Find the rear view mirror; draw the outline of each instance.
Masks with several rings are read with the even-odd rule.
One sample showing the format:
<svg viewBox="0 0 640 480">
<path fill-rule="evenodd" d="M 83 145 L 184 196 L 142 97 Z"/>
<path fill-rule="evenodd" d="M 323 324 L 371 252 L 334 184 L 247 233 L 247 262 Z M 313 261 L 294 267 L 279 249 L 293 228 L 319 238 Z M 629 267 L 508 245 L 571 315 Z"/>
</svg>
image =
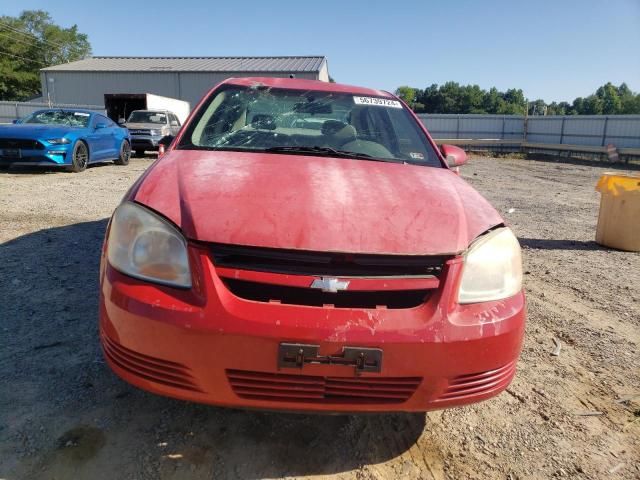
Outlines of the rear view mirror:
<svg viewBox="0 0 640 480">
<path fill-rule="evenodd" d="M 467 162 L 467 156 L 464 150 L 456 146 L 444 144 L 440 147 L 442 154 L 445 158 L 447 164 L 450 168 L 454 168 L 463 165 Z"/>
<path fill-rule="evenodd" d="M 12 124 L 17 124 L 19 123 L 19 119 L 14 119 L 13 121 L 12 119 Z"/>
</svg>

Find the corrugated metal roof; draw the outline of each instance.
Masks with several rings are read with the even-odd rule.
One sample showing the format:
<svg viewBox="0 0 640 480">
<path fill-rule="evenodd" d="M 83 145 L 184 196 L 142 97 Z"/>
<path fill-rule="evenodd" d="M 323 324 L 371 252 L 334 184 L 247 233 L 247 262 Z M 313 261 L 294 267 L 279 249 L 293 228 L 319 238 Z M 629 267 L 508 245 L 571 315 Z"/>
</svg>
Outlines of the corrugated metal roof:
<svg viewBox="0 0 640 480">
<path fill-rule="evenodd" d="M 326 58 L 322 56 L 274 56 L 272 57 L 90 57 L 82 60 L 44 68 L 43 71 L 141 71 L 145 72 L 180 71 L 223 72 L 314 72 L 319 71 Z"/>
</svg>

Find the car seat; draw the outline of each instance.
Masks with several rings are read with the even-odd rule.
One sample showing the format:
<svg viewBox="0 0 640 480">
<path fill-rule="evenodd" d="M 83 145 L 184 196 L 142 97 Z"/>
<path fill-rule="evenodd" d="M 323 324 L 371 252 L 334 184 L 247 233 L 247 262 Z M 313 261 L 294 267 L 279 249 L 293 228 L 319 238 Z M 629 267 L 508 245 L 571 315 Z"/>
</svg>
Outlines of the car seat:
<svg viewBox="0 0 640 480">
<path fill-rule="evenodd" d="M 353 126 L 337 120 L 327 120 L 322 125 L 321 132 L 324 137 L 324 140 L 327 145 L 333 148 L 339 149 L 344 145 L 357 139 L 357 134 L 356 130 Z"/>
</svg>

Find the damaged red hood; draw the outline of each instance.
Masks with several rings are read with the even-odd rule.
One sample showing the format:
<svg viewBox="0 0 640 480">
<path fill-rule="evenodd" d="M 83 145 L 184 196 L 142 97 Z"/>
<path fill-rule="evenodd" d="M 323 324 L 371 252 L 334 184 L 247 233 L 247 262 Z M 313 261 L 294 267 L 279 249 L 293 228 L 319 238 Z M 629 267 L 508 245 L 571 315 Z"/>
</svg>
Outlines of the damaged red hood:
<svg viewBox="0 0 640 480">
<path fill-rule="evenodd" d="M 168 153 L 152 167 L 131 194 L 132 199 L 164 215 L 180 227 L 187 238 L 208 242 L 289 249 L 359 253 L 421 255 L 463 252 L 474 238 L 493 226 L 502 223 L 501 217 L 479 193 L 448 169 L 358 160 L 306 156 L 250 153 L 175 150 Z"/>
</svg>

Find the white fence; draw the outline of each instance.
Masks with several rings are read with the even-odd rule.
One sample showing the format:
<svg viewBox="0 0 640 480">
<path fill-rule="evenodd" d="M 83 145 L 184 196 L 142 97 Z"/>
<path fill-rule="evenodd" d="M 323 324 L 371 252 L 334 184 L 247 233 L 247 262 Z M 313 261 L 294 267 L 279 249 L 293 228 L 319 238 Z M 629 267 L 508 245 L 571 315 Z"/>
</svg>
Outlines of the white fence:
<svg viewBox="0 0 640 480">
<path fill-rule="evenodd" d="M 37 110 L 49 108 L 49 103 L 33 102 L 20 102 L 0 101 L 0 123 L 10 123 L 16 119 L 22 118 Z M 53 108 L 78 108 L 92 110 L 104 113 L 104 106 L 90 105 L 53 104 Z"/>
<path fill-rule="evenodd" d="M 619 148 L 640 148 L 640 115 L 582 116 L 540 116 L 492 115 L 418 114 L 420 118 L 435 139 L 506 140 L 521 140 L 532 143 L 595 146 L 601 147 L 612 144 Z"/>
<path fill-rule="evenodd" d="M 450 114 L 419 114 L 418 116 L 434 138 L 459 139 L 494 139 L 509 140 L 513 139 L 522 140 L 524 136 L 524 117 L 512 115 L 484 115 L 470 114 L 466 115 Z"/>
</svg>

